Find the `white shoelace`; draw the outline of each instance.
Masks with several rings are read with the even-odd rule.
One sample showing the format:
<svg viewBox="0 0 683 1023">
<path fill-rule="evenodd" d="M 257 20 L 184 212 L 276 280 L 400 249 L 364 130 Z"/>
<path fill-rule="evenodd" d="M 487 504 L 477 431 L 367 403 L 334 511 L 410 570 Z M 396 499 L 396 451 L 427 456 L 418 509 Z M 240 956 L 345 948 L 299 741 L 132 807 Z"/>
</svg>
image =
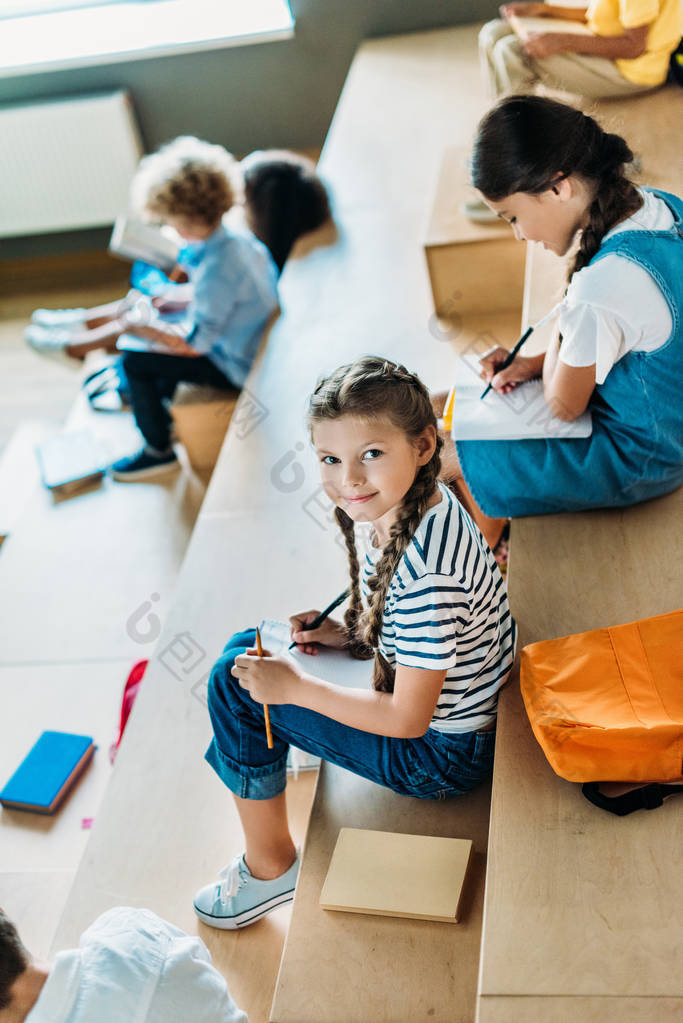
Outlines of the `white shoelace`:
<svg viewBox="0 0 683 1023">
<path fill-rule="evenodd" d="M 219 871 L 219 875 L 218 897 L 222 906 L 226 905 L 229 899 L 236 895 L 244 880 L 240 870 L 241 864 L 241 857 Z"/>
</svg>

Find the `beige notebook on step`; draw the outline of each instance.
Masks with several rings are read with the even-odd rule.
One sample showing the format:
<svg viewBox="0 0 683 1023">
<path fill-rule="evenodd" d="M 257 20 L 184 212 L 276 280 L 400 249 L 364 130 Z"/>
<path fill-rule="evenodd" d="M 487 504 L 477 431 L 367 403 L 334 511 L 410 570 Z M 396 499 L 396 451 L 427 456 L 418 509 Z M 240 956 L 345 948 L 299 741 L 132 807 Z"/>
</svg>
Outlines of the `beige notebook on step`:
<svg viewBox="0 0 683 1023">
<path fill-rule="evenodd" d="M 472 840 L 392 833 L 361 829 L 341 828 L 320 897 L 320 907 L 329 910 L 440 921 L 457 923 L 463 886 L 472 850 Z"/>
</svg>

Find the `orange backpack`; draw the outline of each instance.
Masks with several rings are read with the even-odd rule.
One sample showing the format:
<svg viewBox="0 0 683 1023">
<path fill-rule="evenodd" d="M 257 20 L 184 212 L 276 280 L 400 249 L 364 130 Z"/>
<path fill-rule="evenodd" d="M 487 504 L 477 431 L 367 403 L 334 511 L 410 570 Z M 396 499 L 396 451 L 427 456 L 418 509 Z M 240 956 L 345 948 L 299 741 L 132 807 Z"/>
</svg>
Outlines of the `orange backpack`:
<svg viewBox="0 0 683 1023">
<path fill-rule="evenodd" d="M 533 731 L 555 773 L 568 780 L 587 783 L 583 792 L 594 803 L 621 815 L 637 808 L 661 805 L 662 797 L 680 788 L 661 789 L 660 783 L 683 781 L 683 609 L 627 624 L 527 645 L 521 652 L 521 691 Z M 600 794 L 595 783 L 608 781 L 653 783 L 612 803 Z"/>
</svg>

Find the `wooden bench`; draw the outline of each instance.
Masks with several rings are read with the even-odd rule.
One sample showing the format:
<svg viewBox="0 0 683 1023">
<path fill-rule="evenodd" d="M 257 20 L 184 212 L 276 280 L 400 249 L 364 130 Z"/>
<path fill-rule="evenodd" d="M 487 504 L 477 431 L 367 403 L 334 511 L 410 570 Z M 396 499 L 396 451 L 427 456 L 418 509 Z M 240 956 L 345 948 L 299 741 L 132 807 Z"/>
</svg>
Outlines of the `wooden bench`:
<svg viewBox="0 0 683 1023">
<path fill-rule="evenodd" d="M 32 447 L 44 434 L 28 428 L 17 433 L 17 444 L 7 448 L 4 467 L 14 494 L 23 498 L 9 516 L 8 535 L 0 553 L 0 584 L 2 591 L 0 622 L 0 687 L 3 697 L 0 725 L 0 785 L 4 783 L 44 728 L 93 734 L 99 748 L 94 762 L 59 814 L 53 819 L 4 810 L 0 814 L 0 903 L 18 924 L 28 947 L 37 955 L 46 956 L 72 880 L 89 836 L 88 822 L 96 816 L 111 773 L 108 750 L 116 735 L 123 684 L 134 661 L 149 656 L 170 603 L 176 578 L 206 486 L 190 471 L 148 485 L 127 486 L 110 481 L 58 501 L 40 485 Z M 114 455 L 128 453 L 139 441 L 129 416 L 93 415 L 80 397 L 67 423 L 66 429 L 93 428 Z"/>
<path fill-rule="evenodd" d="M 406 360 L 436 389 L 454 364 L 453 338 L 436 327 L 421 243 L 445 138 L 469 136 L 481 110 L 460 102 L 453 112 L 442 103 L 443 92 L 477 94 L 475 27 L 367 43 L 354 63 L 320 166 L 335 193 L 338 229 L 324 228 L 316 240 L 324 244 L 286 266 L 281 283 L 283 315 L 271 332 L 237 406 L 181 571 L 176 594 L 56 937 L 54 951 L 72 944 L 96 914 L 116 903 L 150 906 L 184 928 L 201 934 L 253 1023 L 267 1020 L 289 912 L 286 908 L 239 934 L 220 933 L 198 924 L 192 912 L 191 893 L 242 848 L 243 840 L 229 794 L 201 759 L 211 730 L 203 700 L 208 669 L 231 630 L 324 601 L 346 584 L 346 557 L 337 542 L 303 424 L 305 400 L 320 373 L 369 350 Z M 415 1019 L 452 1020 L 454 1002 L 470 1020 L 474 1014 L 488 809 L 486 787 L 459 803 L 441 806 L 402 799 L 333 769 L 324 768 L 306 843 L 302 876 L 272 1019 L 299 1018 L 302 992 L 308 993 L 314 1020 Z M 386 919 L 370 923 L 370 934 L 381 937 L 382 976 L 363 968 L 352 985 L 338 966 L 367 958 L 368 919 L 351 916 L 342 921 L 317 909 L 315 887 L 334 837 L 334 808 L 389 829 L 473 836 L 476 852 L 464 922 L 454 927 Z M 509 343 L 518 328 L 520 310 L 469 322 L 455 341 L 469 344 L 487 329 Z M 169 657 L 179 636 L 196 654 L 194 668 L 185 674 Z M 295 804 L 311 797 L 310 780 L 302 776 L 289 793 Z M 309 966 L 314 948 L 328 949 L 326 961 Z M 423 944 L 426 953 L 416 959 L 413 949 Z"/>
<path fill-rule="evenodd" d="M 508 344 L 518 333 L 519 313 L 487 314 L 449 330 L 436 323 L 421 245 L 443 146 L 470 137 L 483 106 L 476 60 L 476 27 L 366 42 L 355 59 L 321 159 L 321 170 L 334 189 L 338 231 L 323 230 L 317 239 L 327 244 L 288 264 L 282 279 L 283 316 L 271 331 L 236 409 L 178 580 L 174 602 L 132 717 L 119 759 L 62 917 L 52 951 L 70 946 L 98 913 L 115 904 L 147 905 L 205 940 L 252 1022 L 383 1020 L 474 1020 L 489 805 L 487 788 L 441 806 L 401 798 L 323 764 L 306 839 L 301 876 L 272 1010 L 269 1005 L 290 911 L 284 909 L 236 935 L 198 925 L 191 907 L 191 893 L 243 847 L 241 832 L 229 795 L 201 758 L 211 733 L 204 702 L 207 672 L 230 631 L 299 607 L 319 605 L 345 585 L 346 569 L 303 426 L 304 401 L 319 373 L 368 350 L 407 361 L 436 390 L 449 379 L 456 351 L 491 335 Z M 338 826 L 353 823 L 473 837 L 476 851 L 463 923 L 453 926 L 323 913 L 316 901 Z M 287 794 L 295 815 L 312 795 L 301 779 Z M 537 549 L 528 548 L 528 572 L 538 573 Z M 527 931 L 520 929 L 512 941 L 522 948 Z M 518 1020 L 508 1001 L 501 1018 Z M 546 567 L 553 564 L 547 549 L 542 549 Z M 544 578 L 533 575 L 537 593 Z"/>
<path fill-rule="evenodd" d="M 183 445 L 190 465 L 197 471 L 212 471 L 217 461 L 239 394 L 237 389 L 229 391 L 191 384 L 181 384 L 176 391 L 170 410 L 174 425 L 175 438 Z"/>
<path fill-rule="evenodd" d="M 683 912 L 680 878 L 680 851 L 683 839 L 680 806 L 669 800 L 660 809 L 620 819 L 589 805 L 577 786 L 554 776 L 530 730 L 515 677 L 501 695 L 494 775 L 478 1022 L 493 1023 L 514 1018 L 515 1023 L 579 1020 L 583 1023 L 609 1023 L 680 1019 L 683 1006 L 680 983 L 680 923 Z M 509 573 L 510 601 L 520 628 L 520 644 L 628 621 L 679 607 L 683 559 L 676 541 L 683 512 L 683 488 L 678 493 L 630 509 L 516 520 Z"/>
<path fill-rule="evenodd" d="M 679 853 L 683 843 L 681 808 L 670 801 L 657 811 L 619 819 L 589 805 L 578 788 L 553 774 L 531 732 L 515 677 L 501 694 L 496 747 L 477 1023 L 565 1023 L 618 1023 L 680 1019 L 683 1011 L 678 950 L 683 909 Z M 520 627 L 519 645 L 666 612 L 680 606 L 683 556 L 678 540 L 683 509 L 683 488 L 672 495 L 628 509 L 522 519 L 513 523 L 509 583 L 510 604 Z M 601 106 L 600 122 L 625 134 L 643 160 L 642 182 L 667 190 L 681 190 L 676 126 L 683 116 L 683 96 L 673 87 L 649 96 Z M 535 245 L 528 247 L 524 319 L 532 323 L 562 294 L 565 264 Z M 549 339 L 547 327 L 541 338 L 541 350 Z"/>
</svg>

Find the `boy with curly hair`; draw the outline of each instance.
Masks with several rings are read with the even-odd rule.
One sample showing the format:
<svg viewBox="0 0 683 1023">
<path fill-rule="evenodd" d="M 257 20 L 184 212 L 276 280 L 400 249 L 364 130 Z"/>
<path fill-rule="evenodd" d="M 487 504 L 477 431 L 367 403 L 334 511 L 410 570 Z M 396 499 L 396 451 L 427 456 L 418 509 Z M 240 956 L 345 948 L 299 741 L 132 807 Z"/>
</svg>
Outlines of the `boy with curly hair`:
<svg viewBox="0 0 683 1023">
<path fill-rule="evenodd" d="M 80 359 L 90 350 L 108 345 L 127 332 L 149 343 L 149 351 L 126 351 L 123 360 L 135 420 L 145 442 L 144 448 L 112 465 L 113 477 L 123 480 L 147 479 L 178 465 L 171 443 L 171 418 L 166 405 L 181 381 L 222 388 L 243 387 L 256 354 L 264 326 L 278 307 L 277 269 L 266 247 L 249 232 L 240 232 L 228 227 L 222 218 L 238 199 L 239 175 L 234 159 L 224 148 L 184 135 L 142 160 L 132 186 L 132 205 L 148 219 L 171 226 L 185 243 L 179 259 L 190 280 L 190 305 L 170 314 L 157 309 L 159 303 L 135 292 L 92 330 L 84 322 L 54 328 L 32 325 L 25 333 L 30 346 L 44 354 L 66 354 Z"/>
</svg>

